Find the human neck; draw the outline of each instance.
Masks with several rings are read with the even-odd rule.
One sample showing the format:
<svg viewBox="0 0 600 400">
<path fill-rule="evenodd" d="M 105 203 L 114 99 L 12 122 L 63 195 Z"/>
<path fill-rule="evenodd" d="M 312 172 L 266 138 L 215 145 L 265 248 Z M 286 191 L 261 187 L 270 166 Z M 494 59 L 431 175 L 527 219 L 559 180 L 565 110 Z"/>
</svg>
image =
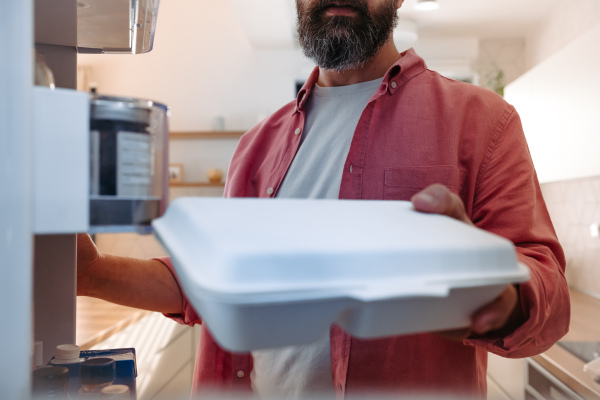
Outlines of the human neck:
<svg viewBox="0 0 600 400">
<path fill-rule="evenodd" d="M 357 69 L 344 71 L 338 71 L 319 68 L 318 86 L 324 87 L 345 86 L 369 81 L 382 78 L 390 67 L 401 57 L 394 44 L 391 38 L 384 46 L 380 52 L 372 58 L 363 66 Z"/>
</svg>

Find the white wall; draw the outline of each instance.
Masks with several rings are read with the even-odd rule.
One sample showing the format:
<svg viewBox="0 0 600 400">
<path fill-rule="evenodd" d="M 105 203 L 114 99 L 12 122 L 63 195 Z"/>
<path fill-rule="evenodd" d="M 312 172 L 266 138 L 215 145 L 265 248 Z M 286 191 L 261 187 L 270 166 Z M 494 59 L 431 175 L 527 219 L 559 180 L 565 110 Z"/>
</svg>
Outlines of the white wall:
<svg viewBox="0 0 600 400">
<path fill-rule="evenodd" d="M 598 97 L 595 93 L 600 86 L 600 79 L 596 73 L 600 59 L 600 48 L 598 44 L 600 24 L 600 0 L 560 0 L 541 20 L 532 25 L 525 39 L 525 68 L 528 72 L 509 85 L 505 91 L 505 98 L 514 105 L 520 113 L 534 162 L 541 182 L 548 182 L 590 176 L 600 174 L 600 162 L 596 161 L 598 152 L 600 121 L 595 115 L 594 101 L 598 105 Z"/>
<path fill-rule="evenodd" d="M 449 36 L 443 38 L 435 37 L 431 38 L 427 37 L 418 39 L 414 46 L 415 51 L 424 59 L 428 68 L 450 78 L 455 79 L 469 80 L 472 82 L 477 82 L 476 67 L 479 55 L 479 40 L 475 37 L 457 37 Z"/>
<path fill-rule="evenodd" d="M 600 1 L 596 0 L 560 0 L 556 4 L 541 20 L 531 26 L 529 33 L 526 38 L 527 45 L 526 54 L 526 69 L 529 70 L 555 53 L 567 45 L 582 34 L 588 31 L 600 22 Z"/>
<path fill-rule="evenodd" d="M 600 175 L 600 108 L 600 23 L 594 28 L 584 34 L 529 71 L 506 88 L 506 98 L 520 113 L 534 163 L 541 182 L 545 182 Z"/>
<path fill-rule="evenodd" d="M 483 39 L 479 41 L 479 53 L 477 69 L 480 75 L 478 84 L 494 91 L 496 85 L 505 86 L 513 81 L 525 72 L 525 42 L 524 38 L 497 38 L 495 39 Z M 497 83 L 495 81 L 500 71 L 502 72 L 502 76 Z"/>
</svg>

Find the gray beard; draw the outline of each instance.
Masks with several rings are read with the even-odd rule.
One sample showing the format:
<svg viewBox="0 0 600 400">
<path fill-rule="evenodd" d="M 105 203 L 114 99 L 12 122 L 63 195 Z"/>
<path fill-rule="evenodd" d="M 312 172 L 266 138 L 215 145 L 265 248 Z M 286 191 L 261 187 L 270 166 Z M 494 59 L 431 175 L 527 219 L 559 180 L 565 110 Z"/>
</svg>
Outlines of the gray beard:
<svg viewBox="0 0 600 400">
<path fill-rule="evenodd" d="M 344 17 L 330 17 L 325 23 L 321 23 L 308 16 L 298 20 L 298 31 L 299 41 L 305 55 L 316 63 L 319 67 L 340 72 L 361 68 L 368 61 L 381 52 L 382 48 L 392 35 L 398 17 L 394 8 L 392 17 L 380 18 L 376 21 L 371 19 L 357 27 L 352 18 Z"/>
</svg>

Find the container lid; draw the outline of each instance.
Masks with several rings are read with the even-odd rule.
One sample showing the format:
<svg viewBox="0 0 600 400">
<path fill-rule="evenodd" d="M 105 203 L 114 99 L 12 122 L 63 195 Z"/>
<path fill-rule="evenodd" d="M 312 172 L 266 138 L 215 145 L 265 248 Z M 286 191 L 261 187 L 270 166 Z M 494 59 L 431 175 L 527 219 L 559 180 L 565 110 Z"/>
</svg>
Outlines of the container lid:
<svg viewBox="0 0 600 400">
<path fill-rule="evenodd" d="M 112 358 L 104 357 L 97 358 L 93 358 L 86 360 L 81 364 L 80 379 L 82 385 L 95 385 L 99 384 L 110 383 L 114 381 L 116 377 L 116 363 Z"/>
<path fill-rule="evenodd" d="M 164 111 L 168 111 L 168 107 L 160 103 L 149 100 L 138 99 L 125 97 L 120 97 L 100 95 L 94 95 L 91 99 L 91 120 L 110 120 L 123 121 L 148 125 L 150 124 L 150 115 L 153 108 L 159 109 Z"/>
<path fill-rule="evenodd" d="M 367 301 L 377 298 L 424 294 L 441 295 L 456 287 L 497 284 L 528 280 L 528 269 L 518 265 L 513 244 L 506 239 L 445 216 L 420 213 L 413 210 L 410 202 L 395 201 L 181 198 L 172 202 L 164 216 L 152 222 L 156 235 L 170 254 L 185 291 L 201 290 L 216 298 L 242 302 L 281 301 L 287 299 L 349 296 Z"/>
<path fill-rule="evenodd" d="M 80 349 L 78 345 L 72 344 L 64 344 L 62 345 L 58 345 L 55 350 L 55 354 L 52 363 L 74 363 L 80 361 L 79 354 L 80 356 Z"/>
<path fill-rule="evenodd" d="M 115 399 L 124 398 L 128 399 L 130 395 L 130 390 L 128 386 L 124 385 L 110 385 L 101 389 L 101 394 L 103 398 L 110 398 Z"/>
<path fill-rule="evenodd" d="M 507 284 L 525 281 L 530 276 L 527 267 L 518 264 L 514 247 L 510 241 L 448 217 L 414 212 L 410 202 L 389 201 L 181 198 L 172 202 L 164 216 L 153 221 L 155 233 L 169 253 L 183 291 L 220 345 L 234 352 L 310 343 L 325 334 L 333 322 L 356 337 L 367 338 L 467 327 L 474 311 L 500 294 Z"/>
</svg>

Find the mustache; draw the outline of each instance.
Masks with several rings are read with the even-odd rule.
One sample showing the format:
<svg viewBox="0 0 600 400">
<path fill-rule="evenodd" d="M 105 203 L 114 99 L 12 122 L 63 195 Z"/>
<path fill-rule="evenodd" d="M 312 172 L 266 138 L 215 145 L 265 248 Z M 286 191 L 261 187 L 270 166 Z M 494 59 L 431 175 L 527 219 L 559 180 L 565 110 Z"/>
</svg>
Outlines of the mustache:
<svg viewBox="0 0 600 400">
<path fill-rule="evenodd" d="M 310 8 L 309 13 L 313 15 L 319 15 L 324 12 L 325 9 L 336 6 L 341 7 L 350 7 L 356 9 L 360 14 L 365 15 L 370 15 L 369 9 L 367 3 L 363 0 L 317 0 Z"/>
</svg>

